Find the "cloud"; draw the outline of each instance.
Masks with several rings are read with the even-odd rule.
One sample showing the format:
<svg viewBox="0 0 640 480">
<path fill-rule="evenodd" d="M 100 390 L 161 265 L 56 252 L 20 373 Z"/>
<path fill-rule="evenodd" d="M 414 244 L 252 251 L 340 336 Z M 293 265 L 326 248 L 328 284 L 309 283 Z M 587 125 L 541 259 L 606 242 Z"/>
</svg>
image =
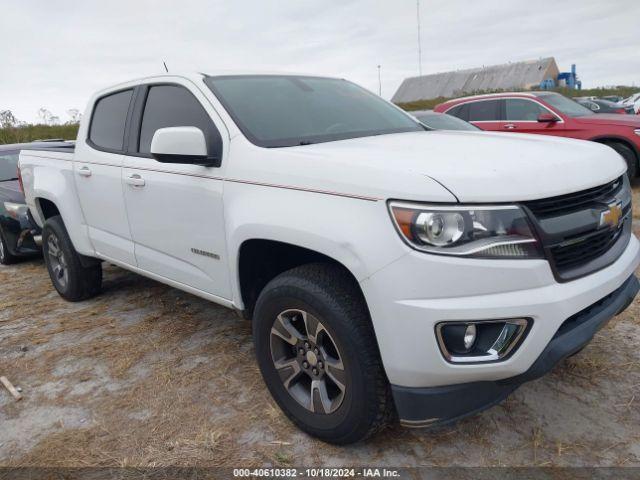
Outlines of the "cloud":
<svg viewBox="0 0 640 480">
<path fill-rule="evenodd" d="M 163 59 L 172 71 L 260 70 L 291 71 L 343 76 L 377 92 L 377 65 L 382 65 L 383 97 L 390 98 L 404 77 L 418 74 L 416 3 L 412 0 L 381 1 L 367 0 L 256 0 L 230 1 L 188 0 L 123 1 L 48 1 L 25 0 L 3 4 L 0 25 L 4 40 L 0 45 L 1 76 L 0 81 L 0 109 L 11 108 L 19 119 L 35 121 L 37 109 L 43 106 L 62 117 L 69 108 L 83 109 L 91 92 L 117 82 L 163 71 Z M 620 0 L 614 3 L 595 0 L 540 1 L 535 2 L 487 0 L 478 3 L 464 0 L 421 0 L 422 48 L 422 72 L 429 73 L 554 55 L 562 70 L 575 63 L 585 86 L 640 83 L 640 63 L 636 54 L 640 44 L 640 1 Z"/>
</svg>

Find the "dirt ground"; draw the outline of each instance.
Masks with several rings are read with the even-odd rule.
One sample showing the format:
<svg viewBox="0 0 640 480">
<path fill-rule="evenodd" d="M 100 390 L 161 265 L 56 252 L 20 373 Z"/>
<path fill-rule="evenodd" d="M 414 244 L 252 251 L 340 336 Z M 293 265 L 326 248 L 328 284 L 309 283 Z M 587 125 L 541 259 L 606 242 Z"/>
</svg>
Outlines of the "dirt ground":
<svg viewBox="0 0 640 480">
<path fill-rule="evenodd" d="M 396 427 L 362 444 L 339 448 L 320 443 L 297 430 L 274 405 L 263 383 L 253 357 L 250 325 L 232 312 L 195 297 L 112 266 L 105 266 L 104 292 L 98 298 L 76 304 L 66 303 L 53 291 L 42 260 L 31 260 L 0 269 L 0 373 L 22 388 L 24 398 L 18 402 L 0 387 L 0 466 L 235 466 L 455 466 L 640 466 L 640 299 L 607 326 L 584 351 L 555 368 L 550 375 L 521 387 L 503 403 L 449 427 L 432 430 L 409 430 Z M 640 209 L 635 209 L 635 233 L 640 236 Z M 635 186 L 636 206 L 640 201 L 640 185 Z"/>
</svg>

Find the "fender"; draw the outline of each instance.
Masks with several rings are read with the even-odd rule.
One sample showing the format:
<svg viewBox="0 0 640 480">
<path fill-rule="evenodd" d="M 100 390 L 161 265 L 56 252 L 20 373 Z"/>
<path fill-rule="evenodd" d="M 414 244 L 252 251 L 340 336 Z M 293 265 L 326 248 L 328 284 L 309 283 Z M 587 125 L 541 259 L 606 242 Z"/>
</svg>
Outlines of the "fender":
<svg viewBox="0 0 640 480">
<path fill-rule="evenodd" d="M 248 240 L 256 239 L 271 240 L 296 245 L 322 254 L 342 264 L 360 282 L 406 253 L 403 243 L 395 231 L 384 201 L 370 201 L 284 189 L 269 189 L 271 194 L 267 196 L 257 188 L 244 186 L 240 184 L 226 183 L 225 188 L 225 213 L 228 265 L 232 286 L 234 303 L 242 308 L 239 272 L 239 254 L 241 245 Z"/>
<path fill-rule="evenodd" d="M 36 222 L 39 226 L 43 226 L 45 219 L 38 199 L 45 199 L 55 204 L 64 222 L 74 247 L 81 255 L 94 256 L 94 249 L 89 239 L 84 217 L 75 188 L 75 182 L 73 176 L 73 169 L 72 154 L 54 154 L 48 152 L 49 157 L 40 156 L 37 152 L 23 152 L 20 157 L 20 163 L 24 186 L 27 197 L 27 202 Z"/>
</svg>

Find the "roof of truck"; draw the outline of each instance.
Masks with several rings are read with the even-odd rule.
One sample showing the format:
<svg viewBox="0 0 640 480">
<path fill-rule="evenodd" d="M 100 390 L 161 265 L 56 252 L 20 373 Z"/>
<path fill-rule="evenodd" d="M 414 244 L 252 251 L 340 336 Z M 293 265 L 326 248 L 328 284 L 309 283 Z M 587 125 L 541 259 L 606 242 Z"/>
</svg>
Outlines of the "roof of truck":
<svg viewBox="0 0 640 480">
<path fill-rule="evenodd" d="M 186 71 L 174 72 L 161 72 L 157 74 L 134 78 L 108 86 L 98 91 L 96 95 L 101 95 L 106 92 L 114 91 L 120 88 L 126 88 L 138 83 L 147 82 L 155 80 L 166 80 L 172 77 L 194 80 L 201 80 L 208 77 L 231 76 L 290 76 L 311 77 L 341 79 L 344 77 L 329 75 L 322 75 L 305 72 L 270 71 L 248 70 L 213 70 L 215 71 L 201 72 Z"/>
</svg>

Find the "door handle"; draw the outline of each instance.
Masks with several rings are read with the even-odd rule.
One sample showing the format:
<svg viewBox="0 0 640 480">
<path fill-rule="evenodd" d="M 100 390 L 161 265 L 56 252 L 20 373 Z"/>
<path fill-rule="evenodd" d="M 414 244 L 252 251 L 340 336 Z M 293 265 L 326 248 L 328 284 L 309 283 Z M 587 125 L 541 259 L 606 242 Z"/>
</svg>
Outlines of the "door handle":
<svg viewBox="0 0 640 480">
<path fill-rule="evenodd" d="M 133 174 L 125 178 L 126 183 L 135 187 L 140 187 L 145 186 L 145 180 L 138 174 Z"/>
<path fill-rule="evenodd" d="M 90 177 L 92 174 L 91 170 L 86 166 L 82 166 L 77 170 L 78 175 L 85 177 Z"/>
<path fill-rule="evenodd" d="M 504 127 L 506 129 L 515 129 L 518 127 L 515 124 L 511 123 L 507 124 L 505 124 Z"/>
</svg>

